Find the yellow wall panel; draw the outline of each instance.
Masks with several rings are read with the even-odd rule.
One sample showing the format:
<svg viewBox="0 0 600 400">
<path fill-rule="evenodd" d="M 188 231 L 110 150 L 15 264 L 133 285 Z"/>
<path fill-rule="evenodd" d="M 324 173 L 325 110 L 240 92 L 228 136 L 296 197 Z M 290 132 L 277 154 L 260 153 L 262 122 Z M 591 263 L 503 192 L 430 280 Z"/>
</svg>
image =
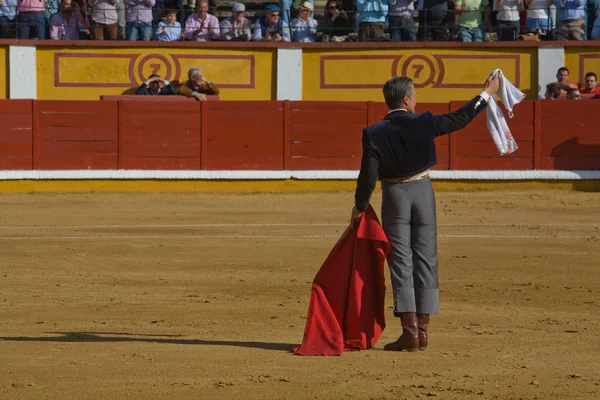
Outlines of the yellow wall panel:
<svg viewBox="0 0 600 400">
<path fill-rule="evenodd" d="M 570 81 L 582 84 L 586 73 L 589 72 L 593 72 L 600 76 L 600 50 L 594 50 L 597 48 L 591 47 L 567 47 L 565 50 L 565 66 L 570 70 Z"/>
<path fill-rule="evenodd" d="M 97 100 L 102 95 L 118 95 L 137 87 L 151 74 L 156 73 L 168 80 L 187 81 L 187 73 L 190 67 L 197 67 L 221 89 L 221 100 L 272 100 L 276 81 L 276 72 L 273 68 L 276 52 L 272 49 L 241 49 L 135 48 L 78 48 L 38 47 L 37 52 L 37 67 L 38 99 L 47 100 Z"/>
<path fill-rule="evenodd" d="M 0 47 L 0 99 L 6 99 L 9 97 L 8 90 L 8 74 L 9 64 L 8 55 L 9 51 L 8 50 L 8 46 Z"/>
<path fill-rule="evenodd" d="M 537 48 L 517 48 L 513 49 L 495 48 L 491 50 L 483 49 L 425 48 L 357 50 L 344 51 L 328 49 L 303 49 L 303 100 L 348 101 L 383 101 L 381 90 L 385 82 L 395 76 L 409 76 L 414 80 L 420 102 L 442 102 L 471 99 L 482 87 L 483 83 L 491 71 L 497 68 L 501 68 L 509 80 L 526 93 L 529 100 L 537 99 Z"/>
</svg>

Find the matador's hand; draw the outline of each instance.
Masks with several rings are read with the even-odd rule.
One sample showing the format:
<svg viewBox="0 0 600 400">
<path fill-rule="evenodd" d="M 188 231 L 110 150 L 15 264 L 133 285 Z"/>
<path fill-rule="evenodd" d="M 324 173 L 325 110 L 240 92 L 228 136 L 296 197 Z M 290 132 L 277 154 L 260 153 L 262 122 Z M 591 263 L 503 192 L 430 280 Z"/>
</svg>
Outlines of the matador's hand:
<svg viewBox="0 0 600 400">
<path fill-rule="evenodd" d="M 355 207 L 353 207 L 351 214 L 350 223 L 350 227 L 351 225 L 352 229 L 357 229 L 360 223 L 360 221 L 364 213 L 365 212 L 360 211 Z"/>
</svg>

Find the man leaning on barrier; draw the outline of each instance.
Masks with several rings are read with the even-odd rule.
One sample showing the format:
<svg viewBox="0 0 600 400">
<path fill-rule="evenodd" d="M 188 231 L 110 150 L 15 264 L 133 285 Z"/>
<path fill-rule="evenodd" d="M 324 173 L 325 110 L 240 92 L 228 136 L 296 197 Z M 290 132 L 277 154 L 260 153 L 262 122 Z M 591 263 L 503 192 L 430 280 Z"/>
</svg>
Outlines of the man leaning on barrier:
<svg viewBox="0 0 600 400">
<path fill-rule="evenodd" d="M 173 87 L 168 80 L 162 79 L 158 74 L 152 74 L 145 82 L 141 84 L 136 91 L 136 95 L 144 95 L 148 96 L 163 95 L 176 95 L 177 93 Z"/>
<path fill-rule="evenodd" d="M 207 95 L 219 95 L 220 91 L 215 84 L 204 76 L 201 69 L 197 68 L 191 68 L 188 73 L 188 80 L 179 86 L 177 90 L 179 94 L 188 97 L 192 97 L 199 101 L 207 101 Z"/>
</svg>

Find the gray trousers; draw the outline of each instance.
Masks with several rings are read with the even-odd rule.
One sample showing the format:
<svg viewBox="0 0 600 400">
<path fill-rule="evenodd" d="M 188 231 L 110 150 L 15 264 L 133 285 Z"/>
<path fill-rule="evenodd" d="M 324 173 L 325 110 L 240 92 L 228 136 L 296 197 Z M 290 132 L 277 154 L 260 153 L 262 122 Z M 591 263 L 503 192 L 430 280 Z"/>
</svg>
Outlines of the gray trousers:
<svg viewBox="0 0 600 400">
<path fill-rule="evenodd" d="M 382 225 L 391 246 L 387 259 L 390 270 L 394 299 L 394 313 L 397 317 L 401 312 L 415 312 L 423 314 L 439 314 L 439 296 L 436 209 L 434 192 L 430 179 L 426 178 L 410 182 L 402 183 L 382 182 Z"/>
</svg>

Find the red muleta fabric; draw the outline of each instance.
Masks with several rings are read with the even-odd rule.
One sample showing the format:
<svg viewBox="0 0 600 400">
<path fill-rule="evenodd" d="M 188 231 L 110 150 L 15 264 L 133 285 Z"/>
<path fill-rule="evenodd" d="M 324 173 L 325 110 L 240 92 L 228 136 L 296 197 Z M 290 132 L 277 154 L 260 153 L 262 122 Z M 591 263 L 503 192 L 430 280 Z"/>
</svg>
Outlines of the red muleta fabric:
<svg viewBox="0 0 600 400">
<path fill-rule="evenodd" d="M 347 229 L 326 259 L 313 281 L 309 307 L 302 345 L 292 350 L 295 354 L 307 356 L 325 356 L 340 355 L 345 351 L 368 349 L 374 346 L 385 327 L 384 304 L 385 292 L 384 261 L 389 251 L 389 243 L 374 210 L 370 206 L 363 215 L 357 230 Z"/>
</svg>

